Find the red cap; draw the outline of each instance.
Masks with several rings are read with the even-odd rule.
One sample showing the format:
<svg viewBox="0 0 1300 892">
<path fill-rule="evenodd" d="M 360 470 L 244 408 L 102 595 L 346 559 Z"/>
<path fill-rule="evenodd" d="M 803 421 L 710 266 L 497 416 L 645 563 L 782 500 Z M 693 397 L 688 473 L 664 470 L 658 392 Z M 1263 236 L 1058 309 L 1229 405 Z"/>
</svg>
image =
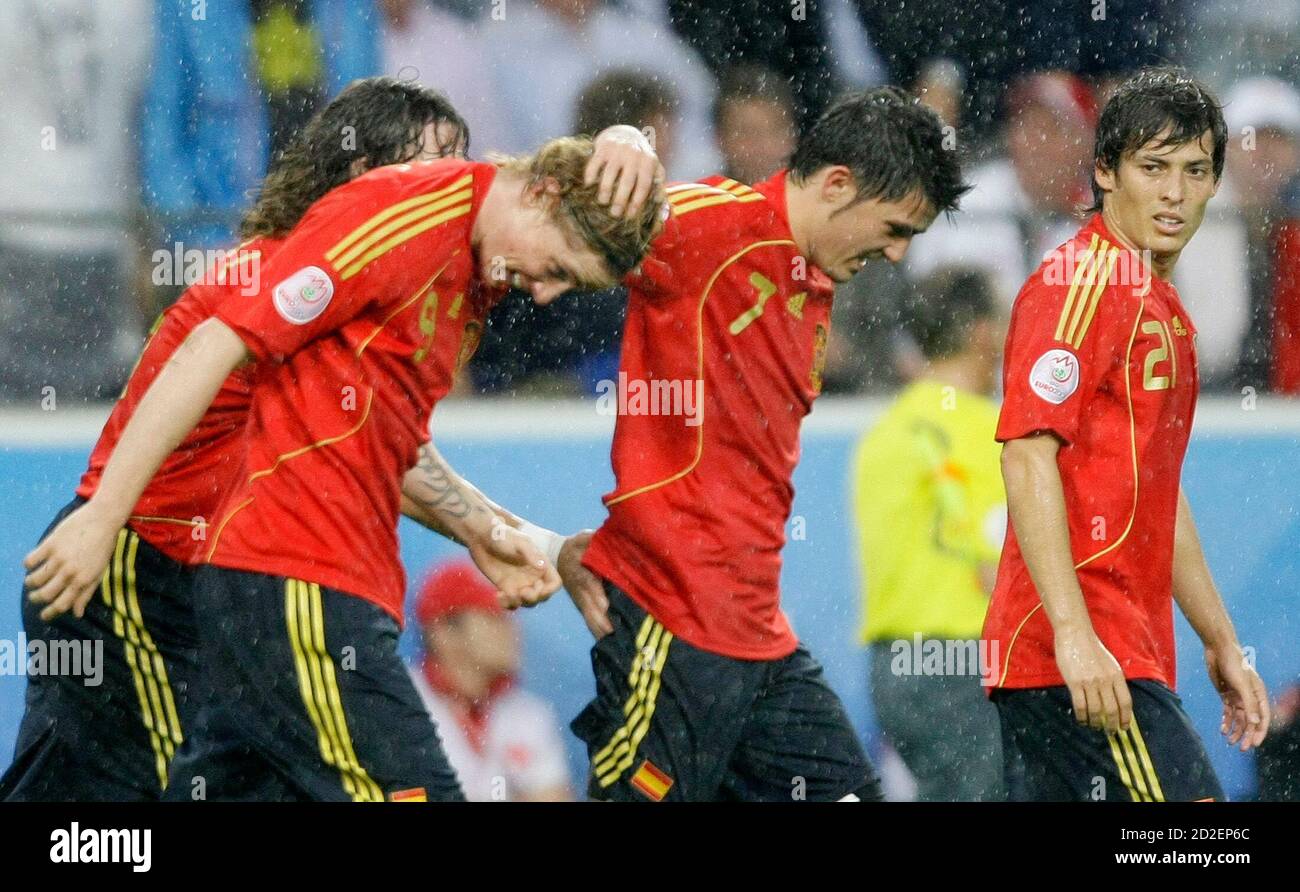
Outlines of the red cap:
<svg viewBox="0 0 1300 892">
<path fill-rule="evenodd" d="M 496 589 L 470 560 L 456 559 L 444 562 L 434 567 L 424 580 L 417 599 L 416 614 L 419 624 L 423 626 L 462 610 L 477 610 L 496 615 L 505 614 L 504 609 L 500 606 Z"/>
</svg>

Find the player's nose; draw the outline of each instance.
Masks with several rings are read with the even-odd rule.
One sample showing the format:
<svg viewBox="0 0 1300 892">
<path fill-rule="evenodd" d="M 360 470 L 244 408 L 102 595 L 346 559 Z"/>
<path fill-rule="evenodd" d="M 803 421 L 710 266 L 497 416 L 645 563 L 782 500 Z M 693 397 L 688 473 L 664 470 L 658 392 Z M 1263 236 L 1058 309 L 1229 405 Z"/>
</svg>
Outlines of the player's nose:
<svg viewBox="0 0 1300 892">
<path fill-rule="evenodd" d="M 911 242 L 911 238 L 894 239 L 884 250 L 884 254 L 887 260 L 893 263 L 898 263 L 902 261 Z"/>
<path fill-rule="evenodd" d="M 534 303 L 541 305 L 547 305 L 568 290 L 568 284 L 560 282 L 534 282 L 531 287 L 531 291 Z"/>
</svg>

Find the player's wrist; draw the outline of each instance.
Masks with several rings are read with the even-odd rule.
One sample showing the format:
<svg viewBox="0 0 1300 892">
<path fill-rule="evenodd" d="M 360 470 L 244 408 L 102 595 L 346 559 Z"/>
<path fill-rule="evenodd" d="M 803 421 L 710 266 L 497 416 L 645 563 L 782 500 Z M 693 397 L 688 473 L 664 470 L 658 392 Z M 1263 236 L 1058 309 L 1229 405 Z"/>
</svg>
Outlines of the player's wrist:
<svg viewBox="0 0 1300 892">
<path fill-rule="evenodd" d="M 539 550 L 553 567 L 558 566 L 560 553 L 564 545 L 566 537 L 549 529 L 543 528 L 525 520 L 521 520 L 517 528 L 518 532 L 528 538 Z"/>
</svg>

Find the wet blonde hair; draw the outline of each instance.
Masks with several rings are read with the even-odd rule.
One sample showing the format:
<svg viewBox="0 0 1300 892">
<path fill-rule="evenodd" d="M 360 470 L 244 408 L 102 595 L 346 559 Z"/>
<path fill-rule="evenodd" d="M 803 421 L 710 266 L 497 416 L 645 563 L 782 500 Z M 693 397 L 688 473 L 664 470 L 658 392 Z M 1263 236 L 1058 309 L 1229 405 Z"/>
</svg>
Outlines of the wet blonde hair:
<svg viewBox="0 0 1300 892">
<path fill-rule="evenodd" d="M 619 281 L 639 264 L 648 250 L 664 206 L 662 197 L 652 194 L 637 217 L 629 219 L 611 214 L 609 207 L 598 202 L 599 180 L 587 185 L 584 181 L 585 169 L 594 151 L 593 140 L 583 137 L 562 137 L 547 142 L 534 154 L 527 156 L 492 156 L 492 161 L 505 171 L 523 177 L 529 187 L 553 181 L 559 190 L 548 194 L 552 218 L 601 258 L 614 284 Z M 609 283 L 583 283 L 595 287 L 607 287 Z"/>
</svg>

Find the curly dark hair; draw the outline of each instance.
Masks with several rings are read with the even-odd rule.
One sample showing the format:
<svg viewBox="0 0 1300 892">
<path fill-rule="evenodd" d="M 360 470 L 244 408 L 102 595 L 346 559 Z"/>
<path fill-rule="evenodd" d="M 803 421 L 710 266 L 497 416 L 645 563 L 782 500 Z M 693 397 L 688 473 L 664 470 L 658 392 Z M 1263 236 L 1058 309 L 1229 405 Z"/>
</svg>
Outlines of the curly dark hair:
<svg viewBox="0 0 1300 892">
<path fill-rule="evenodd" d="M 440 91 L 388 77 L 374 77 L 354 81 L 315 115 L 273 163 L 258 192 L 256 201 L 240 222 L 240 237 L 280 236 L 292 229 L 310 206 L 330 190 L 354 178 L 354 162 L 362 160 L 366 169 L 410 160 L 424 151 L 424 130 L 431 122 L 453 124 L 458 132 L 447 145 L 438 145 L 439 154 L 452 154 L 459 148 L 468 149 L 469 128 L 449 100 Z"/>
<path fill-rule="evenodd" d="M 1097 125 L 1094 147 L 1094 163 L 1106 170 L 1115 172 L 1124 156 L 1135 152 L 1164 133 L 1158 147 L 1175 146 L 1199 140 L 1208 131 L 1212 134 L 1213 144 L 1211 155 L 1215 181 L 1221 177 L 1226 153 L 1227 131 L 1220 103 L 1212 93 L 1183 68 L 1162 66 L 1141 70 L 1122 83 L 1105 105 Z M 1094 178 L 1092 184 L 1093 206 L 1087 210 L 1093 212 L 1101 210 L 1104 193 Z"/>
</svg>

